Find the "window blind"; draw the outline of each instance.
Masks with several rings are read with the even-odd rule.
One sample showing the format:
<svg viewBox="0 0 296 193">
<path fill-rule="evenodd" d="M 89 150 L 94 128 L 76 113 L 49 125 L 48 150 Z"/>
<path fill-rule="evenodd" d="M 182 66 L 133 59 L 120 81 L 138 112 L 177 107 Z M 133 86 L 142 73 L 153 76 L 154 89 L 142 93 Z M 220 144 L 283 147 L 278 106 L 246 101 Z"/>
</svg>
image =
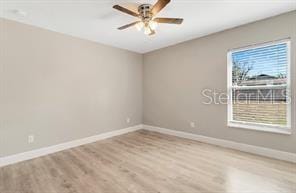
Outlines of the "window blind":
<svg viewBox="0 0 296 193">
<path fill-rule="evenodd" d="M 231 99 L 230 103 L 231 107 L 231 121 L 236 121 L 244 123 L 252 123 L 266 125 L 285 127 L 288 125 L 288 72 L 289 67 L 288 60 L 288 46 L 287 42 L 263 46 L 259 46 L 247 49 L 235 51 L 231 53 L 231 79 L 232 81 L 230 86 L 231 92 Z"/>
</svg>

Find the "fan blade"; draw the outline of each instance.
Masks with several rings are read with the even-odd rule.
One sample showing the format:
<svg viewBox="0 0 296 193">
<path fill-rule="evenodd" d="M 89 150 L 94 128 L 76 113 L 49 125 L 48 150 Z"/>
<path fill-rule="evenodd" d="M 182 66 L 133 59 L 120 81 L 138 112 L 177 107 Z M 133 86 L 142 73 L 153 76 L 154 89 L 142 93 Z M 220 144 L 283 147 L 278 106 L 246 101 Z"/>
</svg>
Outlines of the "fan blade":
<svg viewBox="0 0 296 193">
<path fill-rule="evenodd" d="M 134 12 L 119 5 L 114 5 L 113 8 L 125 13 L 133 16 L 138 17 L 139 15 L 139 14 Z"/>
<path fill-rule="evenodd" d="M 152 21 L 158 22 L 156 23 L 160 23 L 175 24 L 182 24 L 183 20 L 182 18 L 156 18 Z"/>
<path fill-rule="evenodd" d="M 135 25 L 141 21 L 136 21 L 138 22 L 134 22 L 123 26 L 118 28 L 120 30 L 122 30 L 130 27 Z"/>
<path fill-rule="evenodd" d="M 170 1 L 171 0 L 158 0 L 158 2 L 153 6 L 151 11 L 153 16 L 154 16 L 162 10 Z"/>
</svg>

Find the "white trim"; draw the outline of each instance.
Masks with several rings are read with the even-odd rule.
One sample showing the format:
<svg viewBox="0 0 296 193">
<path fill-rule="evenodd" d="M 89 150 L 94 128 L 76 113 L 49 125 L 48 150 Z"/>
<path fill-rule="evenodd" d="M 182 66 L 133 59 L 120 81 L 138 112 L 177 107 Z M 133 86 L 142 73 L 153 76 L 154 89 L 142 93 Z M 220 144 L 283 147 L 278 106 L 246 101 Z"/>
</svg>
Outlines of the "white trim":
<svg viewBox="0 0 296 193">
<path fill-rule="evenodd" d="M 137 125 L 131 127 L 117 130 L 85 138 L 79 139 L 73 141 L 67 142 L 52 146 L 42 148 L 30 151 L 17 154 L 0 158 L 0 167 L 12 164 L 23 161 L 28 160 L 46 155 L 61 151 L 75 147 L 105 139 L 120 135 L 139 130 L 143 128 L 143 125 Z"/>
<path fill-rule="evenodd" d="M 292 126 L 292 108 L 293 100 L 291 92 L 291 73 L 292 75 L 291 68 L 291 40 L 288 40 L 286 41 L 287 45 L 287 60 L 288 64 L 287 69 L 288 73 L 287 74 L 287 87 L 288 95 L 290 99 L 290 104 L 287 105 L 287 127 L 291 128 Z"/>
<path fill-rule="evenodd" d="M 256 86 L 232 86 L 232 89 L 246 90 L 253 89 L 271 89 L 269 88 L 275 89 L 284 88 L 289 86 L 287 84 L 283 84 L 281 85 L 272 85 Z"/>
<path fill-rule="evenodd" d="M 242 47 L 229 49 L 228 52 L 236 52 L 243 51 L 256 48 L 261 47 L 267 47 L 275 44 L 286 43 L 291 41 L 291 38 L 290 37 L 286 37 L 288 38 L 284 38 L 279 40 L 274 40 L 266 42 L 261 43 L 257 43 L 245 46 Z"/>
<path fill-rule="evenodd" d="M 272 158 L 291 162 L 296 163 L 296 154 L 288 152 L 281 151 L 267 148 L 251 145 L 235 142 L 227 140 L 220 139 L 189 133 L 163 128 L 146 125 L 143 126 L 144 129 L 161 133 L 175 136 L 184 138 L 198 141 L 206 143 L 220 146 L 245 152 L 246 152 L 263 156 Z"/>
<path fill-rule="evenodd" d="M 233 120 L 232 106 L 233 105 L 229 103 L 232 103 L 232 53 L 230 50 L 227 54 L 227 88 L 228 94 L 229 98 L 228 96 L 227 107 L 227 122 L 229 122 L 229 120 Z"/>
<path fill-rule="evenodd" d="M 227 87 L 229 98 L 228 96 L 227 109 L 227 126 L 237 128 L 248 129 L 260 131 L 277 133 L 282 134 L 292 134 L 291 128 L 292 124 L 292 108 L 293 100 L 291 94 L 291 42 L 290 38 L 286 38 L 281 40 L 273 41 L 260 44 L 257 44 L 236 49 L 232 49 L 227 52 Z M 232 86 L 232 54 L 235 52 L 258 48 L 262 47 L 266 47 L 272 45 L 279 44 L 283 43 L 287 45 L 287 85 L 277 85 L 255 86 Z M 248 89 L 271 88 L 280 88 L 285 86 L 286 87 L 289 95 L 288 95 L 290 99 L 290 103 L 287 102 L 287 108 L 286 112 L 287 116 L 287 125 L 283 126 L 274 125 L 259 123 L 246 122 L 233 120 L 232 103 L 232 88 L 243 89 Z"/>
<path fill-rule="evenodd" d="M 277 125 L 259 124 L 253 124 L 248 122 L 238 121 L 231 121 L 226 125 L 229 127 L 237 128 L 250 129 L 248 130 L 262 131 L 274 133 L 276 133 L 290 135 L 292 134 L 291 128 L 279 126 Z"/>
</svg>

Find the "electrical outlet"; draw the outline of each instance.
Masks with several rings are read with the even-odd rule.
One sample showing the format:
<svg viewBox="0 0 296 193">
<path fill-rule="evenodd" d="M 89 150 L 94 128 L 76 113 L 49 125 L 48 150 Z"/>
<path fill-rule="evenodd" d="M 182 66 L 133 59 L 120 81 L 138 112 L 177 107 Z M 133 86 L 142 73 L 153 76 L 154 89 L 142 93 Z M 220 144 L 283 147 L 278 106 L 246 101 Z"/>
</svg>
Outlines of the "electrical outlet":
<svg viewBox="0 0 296 193">
<path fill-rule="evenodd" d="M 29 135 L 28 138 L 28 143 L 31 144 L 29 143 L 34 143 L 34 135 Z"/>
<path fill-rule="evenodd" d="M 195 122 L 190 122 L 190 127 L 195 128 Z"/>
<path fill-rule="evenodd" d="M 130 123 L 131 119 L 130 121 L 130 118 L 126 118 L 126 122 L 129 123 Z"/>
</svg>

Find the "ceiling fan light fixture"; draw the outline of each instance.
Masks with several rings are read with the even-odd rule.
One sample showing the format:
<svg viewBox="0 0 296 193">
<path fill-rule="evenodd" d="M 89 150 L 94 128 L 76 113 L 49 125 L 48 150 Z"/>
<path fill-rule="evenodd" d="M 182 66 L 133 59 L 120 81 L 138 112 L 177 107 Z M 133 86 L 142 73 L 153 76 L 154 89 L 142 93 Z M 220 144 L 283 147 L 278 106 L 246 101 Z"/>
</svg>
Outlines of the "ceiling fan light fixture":
<svg viewBox="0 0 296 193">
<path fill-rule="evenodd" d="M 149 26 L 152 30 L 156 30 L 157 26 L 158 28 L 158 23 L 152 20 L 149 21 Z"/>
<path fill-rule="evenodd" d="M 151 34 L 152 32 L 151 28 L 149 26 L 145 26 L 144 30 L 144 34 L 147 35 Z"/>
<path fill-rule="evenodd" d="M 140 22 L 135 25 L 135 26 L 138 31 L 141 31 L 144 26 L 144 23 L 142 22 Z"/>
</svg>

